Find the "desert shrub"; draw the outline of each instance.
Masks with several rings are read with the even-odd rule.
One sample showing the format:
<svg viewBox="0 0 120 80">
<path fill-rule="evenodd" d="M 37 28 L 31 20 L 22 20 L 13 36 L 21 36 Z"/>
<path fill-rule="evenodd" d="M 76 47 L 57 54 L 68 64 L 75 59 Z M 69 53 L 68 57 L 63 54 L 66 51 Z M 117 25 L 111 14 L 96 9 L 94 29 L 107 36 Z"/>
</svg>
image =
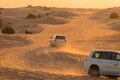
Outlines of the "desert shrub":
<svg viewBox="0 0 120 80">
<path fill-rule="evenodd" d="M 37 17 L 40 18 L 44 16 L 40 14 L 39 13 Z"/>
<path fill-rule="evenodd" d="M 51 9 L 48 7 L 44 7 L 44 11 L 45 10 L 47 11 Z"/>
<path fill-rule="evenodd" d="M 114 12 L 113 11 L 110 15 L 110 18 L 119 18 L 119 17 L 118 13 Z"/>
<path fill-rule="evenodd" d="M 1 18 L 0 21 L 0 28 L 2 28 L 3 24 Z"/>
<path fill-rule="evenodd" d="M 37 16 L 33 14 L 28 14 L 26 18 L 29 19 L 33 19 L 37 18 Z"/>
<path fill-rule="evenodd" d="M 32 34 L 32 32 L 27 30 L 26 29 L 25 34 Z"/>
<path fill-rule="evenodd" d="M 28 8 L 32 8 L 32 5 L 27 5 Z"/>
<path fill-rule="evenodd" d="M 46 13 L 45 16 L 51 15 L 50 14 L 50 13 Z"/>
<path fill-rule="evenodd" d="M 2 30 L 2 33 L 9 34 L 14 34 L 15 32 L 15 30 L 10 26 L 4 26 L 6 27 L 2 28 L 1 32 Z"/>
<path fill-rule="evenodd" d="M 2 14 L 1 10 L 0 12 L 0 16 Z"/>
<path fill-rule="evenodd" d="M 0 7 L 0 10 L 4 10 L 5 9 Z"/>
</svg>

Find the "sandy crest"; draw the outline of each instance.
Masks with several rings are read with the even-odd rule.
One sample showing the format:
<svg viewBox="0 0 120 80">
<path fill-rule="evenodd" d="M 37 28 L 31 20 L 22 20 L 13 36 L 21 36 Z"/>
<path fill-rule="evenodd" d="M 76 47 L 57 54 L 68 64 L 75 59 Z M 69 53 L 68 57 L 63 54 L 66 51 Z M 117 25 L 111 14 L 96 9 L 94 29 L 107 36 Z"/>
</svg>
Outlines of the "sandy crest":
<svg viewBox="0 0 120 80">
<path fill-rule="evenodd" d="M 119 17 L 120 15 L 120 7 L 113 7 L 115 8 L 110 8 L 102 10 L 101 10 L 93 15 L 94 16 L 90 17 L 96 20 L 98 20 L 104 23 L 106 24 L 104 25 L 106 25 L 111 29 L 115 30 L 120 31 L 120 17 L 115 19 L 111 19 L 110 16 L 111 12 L 112 14 L 113 12 L 118 14 Z"/>
<path fill-rule="evenodd" d="M 41 33 L 37 34 L 28 35 L 20 34 L 22 35 L 16 34 L 16 36 L 18 35 L 25 38 L 26 39 L 32 41 L 31 44 L 24 46 L 19 46 L 15 47 L 7 48 L 0 49 L 1 53 L 6 55 L 1 55 L 0 59 L 0 63 L 1 67 L 3 67 L 7 67 L 7 71 L 5 68 L 5 71 L 7 72 L 2 72 L 4 69 L 2 68 L 1 68 L 1 73 L 3 76 L 1 76 L 0 75 L 0 79 L 2 77 L 6 80 L 10 80 L 12 76 L 16 77 L 12 80 L 16 79 L 21 80 L 33 79 L 32 80 L 78 80 L 107 80 L 109 79 L 99 78 L 92 78 L 85 75 L 87 74 L 84 74 L 84 70 L 83 67 L 84 61 L 87 55 L 89 54 L 90 50 L 97 49 L 95 45 L 93 44 L 97 42 L 94 41 L 94 39 L 98 37 L 102 37 L 116 35 L 117 33 L 117 31 L 112 30 L 108 28 L 102 23 L 95 20 L 91 20 L 90 17 L 93 13 L 81 14 L 80 12 L 79 16 L 73 18 L 70 22 L 66 24 L 56 25 L 46 25 L 44 24 L 40 26 L 44 27 L 44 29 Z M 68 45 L 67 47 L 59 49 L 57 48 L 53 48 L 49 47 L 49 39 L 52 34 L 62 34 L 66 36 Z M 10 73 L 7 77 L 5 76 L 4 75 L 8 73 L 9 72 Z M 37 73 L 37 71 L 40 71 L 40 73 Z M 13 72 L 17 71 L 16 72 L 16 73 Z M 14 75 L 9 75 L 12 74 Z"/>
</svg>

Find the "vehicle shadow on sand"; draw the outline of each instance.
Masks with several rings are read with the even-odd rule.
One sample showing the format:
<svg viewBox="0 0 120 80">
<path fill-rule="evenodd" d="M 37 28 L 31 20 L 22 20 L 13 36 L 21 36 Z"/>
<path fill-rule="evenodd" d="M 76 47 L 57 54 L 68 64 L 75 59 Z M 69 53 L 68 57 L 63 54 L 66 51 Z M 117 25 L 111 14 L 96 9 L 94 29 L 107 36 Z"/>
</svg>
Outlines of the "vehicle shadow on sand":
<svg viewBox="0 0 120 80">
<path fill-rule="evenodd" d="M 47 73 L 41 72 L 34 72 L 22 70 L 19 70 L 10 68 L 0 67 L 0 80 L 109 80 L 107 79 L 98 78 L 94 78 L 87 76 L 76 76 L 66 75 L 68 76 L 63 75 L 59 75 Z"/>
</svg>

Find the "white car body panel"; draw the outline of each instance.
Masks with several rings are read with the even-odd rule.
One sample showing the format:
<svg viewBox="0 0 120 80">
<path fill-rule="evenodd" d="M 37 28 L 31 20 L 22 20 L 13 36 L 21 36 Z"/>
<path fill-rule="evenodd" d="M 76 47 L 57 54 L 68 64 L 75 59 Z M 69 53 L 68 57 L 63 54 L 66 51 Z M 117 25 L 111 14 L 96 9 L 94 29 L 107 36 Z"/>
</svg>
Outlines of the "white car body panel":
<svg viewBox="0 0 120 80">
<path fill-rule="evenodd" d="M 90 55 L 88 56 L 87 60 L 84 65 L 85 68 L 88 73 L 88 71 L 91 65 L 97 65 L 98 66 L 100 70 L 100 74 L 103 75 L 107 75 L 120 76 L 120 60 L 110 60 L 102 59 L 98 59 L 91 57 L 93 56 L 95 52 L 96 51 L 101 52 L 110 52 L 111 54 L 114 53 L 120 54 L 119 52 L 109 51 L 99 50 L 95 50 L 95 51 L 91 51 Z"/>
<path fill-rule="evenodd" d="M 59 34 L 55 35 L 51 38 L 50 39 L 49 43 L 50 43 L 51 46 L 57 46 L 66 44 L 66 39 L 64 35 L 60 35 Z M 63 37 L 61 39 L 56 37 Z"/>
</svg>

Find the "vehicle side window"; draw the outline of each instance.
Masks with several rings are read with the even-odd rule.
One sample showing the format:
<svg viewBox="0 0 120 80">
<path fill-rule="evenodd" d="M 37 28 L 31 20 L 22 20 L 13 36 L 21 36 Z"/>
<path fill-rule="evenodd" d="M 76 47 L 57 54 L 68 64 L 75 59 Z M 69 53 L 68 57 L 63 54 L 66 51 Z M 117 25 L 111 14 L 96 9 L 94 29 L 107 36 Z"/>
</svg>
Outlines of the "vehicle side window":
<svg viewBox="0 0 120 80">
<path fill-rule="evenodd" d="M 100 53 L 96 52 L 95 52 L 93 56 L 93 58 L 99 59 L 100 55 Z"/>
<path fill-rule="evenodd" d="M 111 60 L 112 58 L 112 53 L 110 52 L 101 52 L 100 59 Z"/>
<path fill-rule="evenodd" d="M 112 55 L 112 59 L 115 60 L 119 60 L 120 62 L 120 54 L 118 53 L 113 53 Z"/>
<path fill-rule="evenodd" d="M 65 39 L 65 36 L 56 36 L 56 39 Z"/>
<path fill-rule="evenodd" d="M 116 60 L 119 60 L 120 62 L 120 54 L 117 54 Z"/>
</svg>

